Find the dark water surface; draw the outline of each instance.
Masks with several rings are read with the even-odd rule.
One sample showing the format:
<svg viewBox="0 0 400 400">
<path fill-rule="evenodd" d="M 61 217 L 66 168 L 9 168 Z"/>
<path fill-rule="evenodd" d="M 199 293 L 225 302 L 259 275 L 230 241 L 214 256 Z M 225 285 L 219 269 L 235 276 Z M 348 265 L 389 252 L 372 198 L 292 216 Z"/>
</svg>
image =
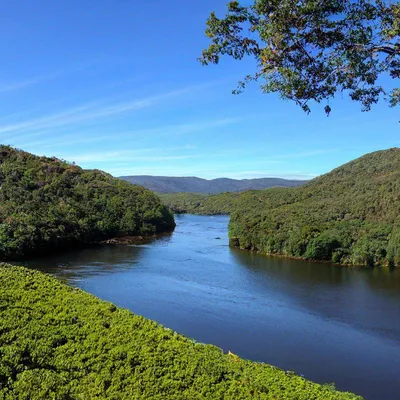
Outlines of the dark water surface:
<svg viewBox="0 0 400 400">
<path fill-rule="evenodd" d="M 400 400 L 400 272 L 386 269 L 355 269 L 262 256 L 228 248 L 227 232 L 228 216 L 208 217 L 183 215 L 176 217 L 177 227 L 173 234 L 146 245 L 134 246 L 105 246 L 72 252 L 28 262 L 28 266 L 50 273 L 70 284 L 156 321 L 198 341 L 211 343 L 249 359 L 261 361 L 302 374 L 307 378 L 323 383 L 335 382 L 338 389 L 360 393 L 368 400 Z"/>
</svg>

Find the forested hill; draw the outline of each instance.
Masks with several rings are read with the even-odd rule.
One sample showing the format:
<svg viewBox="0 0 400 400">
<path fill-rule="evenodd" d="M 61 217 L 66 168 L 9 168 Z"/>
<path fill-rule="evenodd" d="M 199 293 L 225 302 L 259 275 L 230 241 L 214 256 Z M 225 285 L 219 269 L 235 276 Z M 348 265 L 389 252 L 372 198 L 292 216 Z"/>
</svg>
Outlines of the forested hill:
<svg viewBox="0 0 400 400">
<path fill-rule="evenodd" d="M 308 181 L 302 180 L 289 180 L 278 178 L 270 178 L 248 179 L 239 180 L 224 178 L 209 180 L 193 177 L 174 177 L 152 176 L 122 176 L 120 178 L 129 182 L 143 186 L 157 193 L 178 193 L 183 192 L 190 193 L 215 194 L 225 192 L 239 192 L 252 189 L 264 189 L 274 187 L 289 187 L 302 185 Z"/>
<path fill-rule="evenodd" d="M 175 226 L 173 217 L 156 196 L 148 190 L 117 179 L 106 173 L 98 170 L 84 170 L 79 167 L 54 158 L 40 157 L 6 146 L 0 146 L 0 259 L 18 258 L 83 243 L 94 242 L 121 235 L 143 235 L 170 230 Z"/>
<path fill-rule="evenodd" d="M 180 214 L 181 213 L 186 213 L 204 215 L 208 215 L 229 214 L 236 209 L 239 202 L 243 202 L 244 198 L 251 198 L 253 193 L 258 194 L 259 191 L 247 191 L 243 192 L 229 192 L 217 194 L 212 194 L 208 195 L 195 193 L 179 193 L 159 194 L 162 201 L 172 212 Z"/>
<path fill-rule="evenodd" d="M 231 212 L 230 231 L 231 243 L 238 247 L 260 251 L 265 253 L 331 261 L 343 264 L 366 265 L 400 265 L 400 149 L 394 148 L 368 154 L 313 180 L 302 187 L 287 189 L 272 189 L 261 192 L 251 200 L 242 198 L 235 203 L 236 211 Z"/>
</svg>

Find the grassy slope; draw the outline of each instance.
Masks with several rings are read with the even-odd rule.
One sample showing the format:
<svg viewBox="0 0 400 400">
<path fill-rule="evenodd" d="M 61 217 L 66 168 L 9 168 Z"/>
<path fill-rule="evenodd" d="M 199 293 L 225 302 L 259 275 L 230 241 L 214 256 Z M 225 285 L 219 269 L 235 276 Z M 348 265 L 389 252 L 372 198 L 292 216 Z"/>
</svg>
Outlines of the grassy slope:
<svg viewBox="0 0 400 400">
<path fill-rule="evenodd" d="M 40 157 L 6 146 L 0 146 L 0 259 L 16 258 L 78 244 L 102 240 L 119 235 L 143 235 L 170 230 L 174 227 L 173 217 L 162 204 L 157 196 L 148 190 L 119 180 L 104 172 L 97 170 L 84 170 L 79 167 L 54 158 Z"/>
<path fill-rule="evenodd" d="M 80 399 L 242 399 L 345 400 L 362 399 L 352 394 L 338 392 L 328 386 L 322 386 L 270 366 L 243 360 L 223 354 L 220 349 L 210 345 L 199 344 L 153 322 L 107 303 L 77 289 L 71 288 L 44 274 L 0 263 L 0 400 Z"/>
<path fill-rule="evenodd" d="M 344 264 L 371 265 L 375 264 L 388 265 L 400 265 L 400 148 L 368 154 L 313 180 L 303 187 L 279 190 L 273 189 L 259 193 L 258 201 L 236 203 L 236 210 L 231 213 L 230 232 L 233 244 L 242 248 L 256 250 L 266 253 L 332 261 Z"/>
</svg>

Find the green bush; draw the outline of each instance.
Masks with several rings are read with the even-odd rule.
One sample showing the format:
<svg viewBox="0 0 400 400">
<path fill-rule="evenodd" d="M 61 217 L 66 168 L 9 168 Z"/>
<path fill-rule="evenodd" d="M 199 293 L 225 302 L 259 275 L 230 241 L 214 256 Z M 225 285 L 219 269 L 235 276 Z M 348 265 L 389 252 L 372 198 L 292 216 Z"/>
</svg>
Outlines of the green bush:
<svg viewBox="0 0 400 400">
<path fill-rule="evenodd" d="M 336 391 L 334 387 L 316 384 L 293 373 L 289 373 L 268 365 L 247 361 L 234 356 L 223 354 L 220 348 L 195 342 L 142 317 L 133 314 L 76 289 L 63 285 L 55 279 L 36 271 L 0 264 L 0 400 L 18 400 L 143 399 L 207 399 L 334 400 L 361 400 L 360 396 Z"/>
<path fill-rule="evenodd" d="M 335 251 L 341 247 L 339 240 L 329 232 L 324 232 L 320 235 L 316 237 L 309 240 L 306 250 L 304 254 L 304 258 L 318 260 L 331 260 L 333 253 L 340 254 Z"/>
</svg>

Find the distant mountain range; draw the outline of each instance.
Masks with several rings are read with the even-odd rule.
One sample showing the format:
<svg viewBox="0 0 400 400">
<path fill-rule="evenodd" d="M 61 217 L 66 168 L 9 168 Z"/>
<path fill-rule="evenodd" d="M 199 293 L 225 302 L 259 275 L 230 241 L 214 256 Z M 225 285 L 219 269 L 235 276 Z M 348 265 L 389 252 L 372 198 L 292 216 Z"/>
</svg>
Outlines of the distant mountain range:
<svg viewBox="0 0 400 400">
<path fill-rule="evenodd" d="M 176 193 L 185 192 L 207 194 L 216 194 L 226 192 L 239 192 L 252 189 L 265 189 L 273 187 L 292 187 L 299 186 L 308 182 L 305 180 L 290 180 L 278 178 L 265 178 L 237 180 L 233 179 L 223 178 L 208 180 L 196 177 L 175 177 L 153 176 L 122 176 L 119 178 L 131 183 L 143 186 L 157 193 Z"/>
</svg>

